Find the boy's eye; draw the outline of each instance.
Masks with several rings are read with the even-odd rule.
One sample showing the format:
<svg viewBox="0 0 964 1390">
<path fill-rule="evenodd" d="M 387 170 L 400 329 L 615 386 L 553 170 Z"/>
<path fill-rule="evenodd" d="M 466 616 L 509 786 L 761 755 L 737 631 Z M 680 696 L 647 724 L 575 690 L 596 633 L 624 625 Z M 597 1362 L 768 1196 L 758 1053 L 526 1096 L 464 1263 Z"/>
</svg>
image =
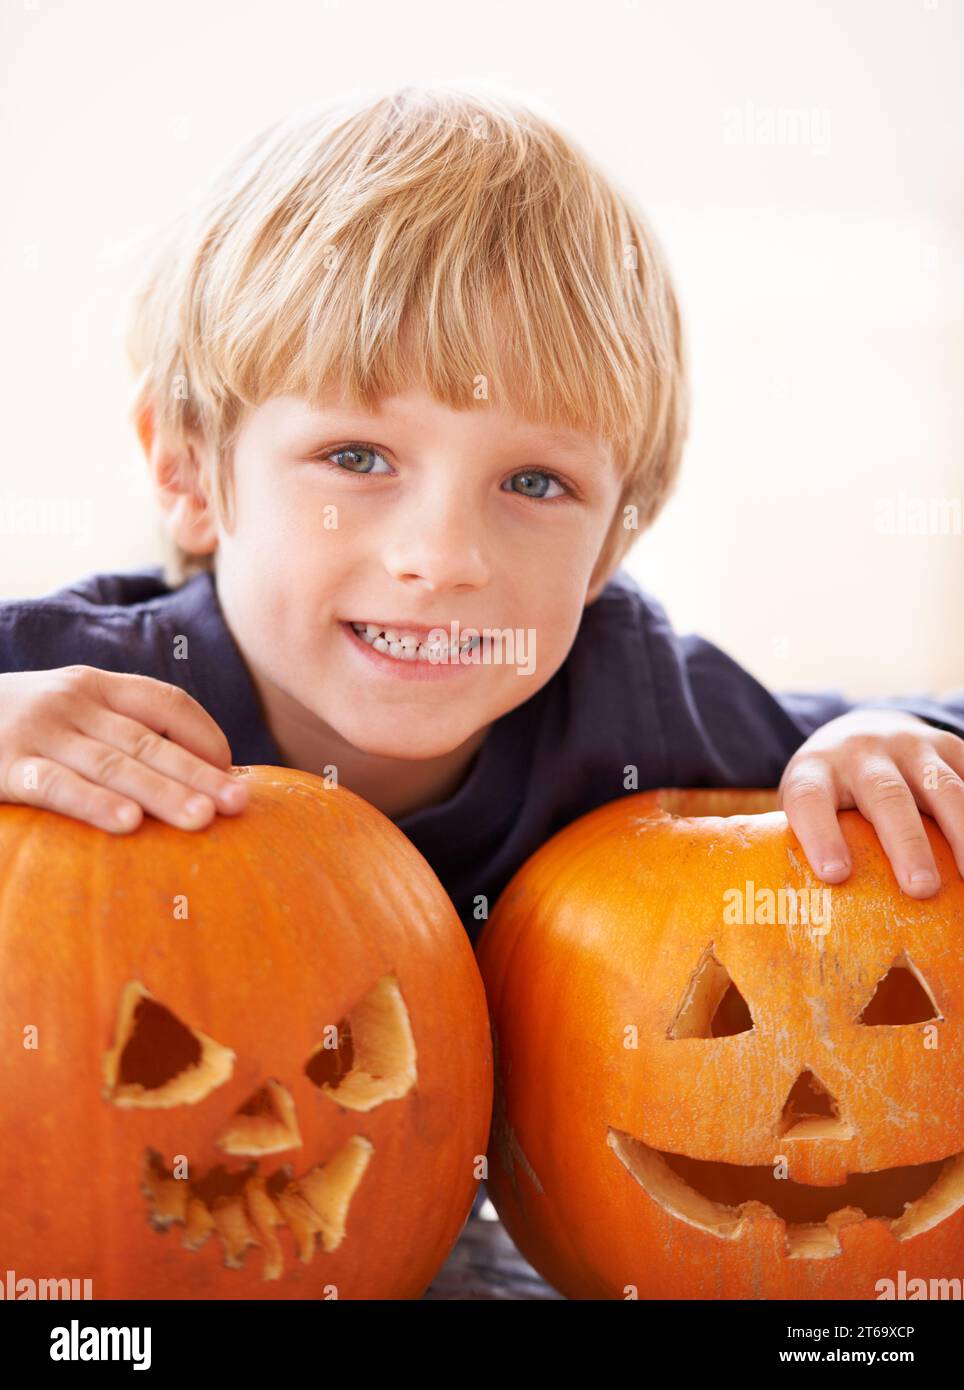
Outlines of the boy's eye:
<svg viewBox="0 0 964 1390">
<path fill-rule="evenodd" d="M 531 483 L 538 491 L 524 491 L 517 494 L 535 500 L 542 500 L 548 496 L 543 480 L 547 480 L 548 484 L 555 483 L 559 491 L 551 496 L 557 496 L 564 495 L 568 490 L 554 474 L 540 470 L 526 470 L 526 471 L 514 474 L 507 482 L 511 483 L 518 479 L 523 479 L 527 488 Z"/>
<path fill-rule="evenodd" d="M 570 489 L 555 475 L 543 470 L 524 470 L 513 475 L 506 481 L 510 484 L 522 478 L 524 490 L 518 491 L 512 488 L 507 489 L 531 500 L 551 499 L 569 493 Z M 353 443 L 323 455 L 320 461 L 329 463 L 331 467 L 360 474 L 371 474 L 376 472 L 375 468 L 363 466 L 367 455 L 386 463 L 386 471 L 391 471 L 383 455 L 371 446 Z M 548 487 L 556 484 L 557 493 L 548 493 Z M 345 464 L 336 461 L 344 458 Z"/>
<path fill-rule="evenodd" d="M 350 458 L 354 461 L 348 465 L 346 471 L 362 473 L 372 473 L 374 468 L 358 467 L 353 466 L 360 457 L 367 454 L 384 460 L 383 456 L 369 446 L 361 444 L 352 444 L 326 454 L 323 461 L 333 460 L 343 457 Z M 333 467 L 340 468 L 341 464 L 335 463 Z"/>
</svg>

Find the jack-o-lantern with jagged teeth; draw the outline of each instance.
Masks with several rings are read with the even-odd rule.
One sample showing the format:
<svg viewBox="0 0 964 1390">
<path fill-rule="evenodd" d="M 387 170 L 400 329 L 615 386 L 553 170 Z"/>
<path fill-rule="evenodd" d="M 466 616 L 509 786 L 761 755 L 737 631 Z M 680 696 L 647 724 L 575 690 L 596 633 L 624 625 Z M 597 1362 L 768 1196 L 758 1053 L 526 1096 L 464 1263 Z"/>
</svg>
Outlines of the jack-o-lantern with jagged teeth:
<svg viewBox="0 0 964 1390">
<path fill-rule="evenodd" d="M 132 836 L 115 839 L 77 821 L 24 807 L 0 807 L 0 1016 L 10 1039 L 0 1058 L 4 1134 L 0 1152 L 0 1223 L 8 1265 L 26 1277 L 91 1278 L 93 1298 L 411 1298 L 423 1292 L 455 1242 L 474 1196 L 491 1108 L 491 1054 L 483 991 L 468 940 L 448 897 L 425 861 L 390 821 L 351 793 L 285 768 L 242 768 L 252 790 L 247 810 L 190 835 L 148 817 Z"/>
<path fill-rule="evenodd" d="M 489 998 L 497 1070 L 488 1190 L 511 1236 L 540 1272 L 573 1298 L 876 1298 L 885 1280 L 961 1278 L 964 1267 L 964 882 L 936 822 L 923 818 L 943 883 L 933 899 L 913 900 L 902 893 L 871 824 L 853 810 L 839 817 L 854 863 L 850 879 L 830 889 L 813 875 L 773 792 L 655 791 L 613 802 L 560 831 L 521 868 L 496 904 L 476 952 Z"/>
<path fill-rule="evenodd" d="M 145 1152 L 142 1190 L 150 1202 L 149 1215 L 155 1230 L 182 1222 L 184 1247 L 194 1251 L 215 1231 L 223 1240 L 226 1267 L 243 1267 L 250 1245 L 264 1249 L 263 1277 L 280 1278 L 285 1257 L 275 1226 L 287 1226 L 295 1238 L 299 1259 L 308 1264 L 315 1254 L 317 1234 L 326 1253 L 337 1249 L 344 1237 L 350 1204 L 374 1149 L 371 1140 L 360 1134 L 350 1135 L 328 1161 L 294 1175 L 290 1162 L 266 1175 L 258 1167 L 266 1157 L 303 1150 L 293 1091 L 316 1085 L 340 1107 L 366 1112 L 387 1101 L 404 1096 L 416 1082 L 416 1055 L 410 1024 L 397 981 L 385 976 L 306 1058 L 303 1074 L 287 1085 L 271 1077 L 230 1116 L 213 1142 L 222 1153 L 250 1160 L 240 1172 L 223 1164 L 190 1176 L 173 1175 L 156 1148 Z M 105 1057 L 105 1098 L 117 1106 L 148 1110 L 200 1104 L 233 1076 L 235 1054 L 222 1044 L 182 1023 L 138 982 L 129 982 L 121 997 L 117 1040 Z"/>
</svg>

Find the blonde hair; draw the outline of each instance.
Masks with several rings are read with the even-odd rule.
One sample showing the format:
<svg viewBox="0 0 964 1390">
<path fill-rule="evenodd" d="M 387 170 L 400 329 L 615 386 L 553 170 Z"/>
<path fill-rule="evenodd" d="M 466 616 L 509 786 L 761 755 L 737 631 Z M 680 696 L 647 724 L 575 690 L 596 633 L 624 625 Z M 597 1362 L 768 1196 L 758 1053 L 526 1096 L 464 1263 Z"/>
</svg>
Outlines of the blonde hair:
<svg viewBox="0 0 964 1390">
<path fill-rule="evenodd" d="M 687 429 L 688 393 L 679 312 L 664 255 L 634 204 L 557 125 L 517 99 L 484 85 L 436 83 L 364 94 L 282 118 L 245 144 L 169 226 L 154 264 L 134 297 L 126 348 L 138 378 L 131 417 L 152 405 L 155 426 L 183 449 L 191 432 L 201 434 L 217 473 L 209 482 L 223 518 L 231 515 L 231 451 L 246 410 L 277 394 L 300 394 L 314 404 L 334 385 L 364 409 L 415 384 L 452 409 L 469 409 L 481 399 L 532 421 L 586 432 L 610 442 L 624 487 L 593 575 L 610 575 L 671 494 Z M 176 548 L 167 566 L 169 582 L 178 583 L 213 561 Z"/>
</svg>

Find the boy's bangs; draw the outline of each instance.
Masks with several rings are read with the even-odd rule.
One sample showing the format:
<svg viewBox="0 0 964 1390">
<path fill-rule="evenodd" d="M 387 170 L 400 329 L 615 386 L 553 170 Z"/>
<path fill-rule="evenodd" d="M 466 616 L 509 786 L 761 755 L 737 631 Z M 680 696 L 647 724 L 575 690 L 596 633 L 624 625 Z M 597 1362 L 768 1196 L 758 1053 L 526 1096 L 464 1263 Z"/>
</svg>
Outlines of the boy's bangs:
<svg viewBox="0 0 964 1390">
<path fill-rule="evenodd" d="M 619 249 L 610 242 L 594 245 L 573 227 L 565 240 L 534 209 L 512 236 L 500 206 L 477 202 L 469 231 L 462 216 L 437 215 L 426 224 L 410 221 L 410 206 L 385 204 L 359 224 L 307 228 L 289 252 L 255 258 L 247 245 L 203 272 L 205 309 L 197 332 L 205 351 L 190 368 L 196 384 L 211 401 L 235 399 L 251 409 L 277 394 L 298 394 L 316 405 L 333 393 L 367 410 L 415 385 L 456 411 L 491 406 L 536 424 L 578 431 L 609 442 L 619 456 L 639 446 L 639 423 L 652 420 L 651 387 L 676 368 L 671 345 L 660 343 L 658 316 L 632 300 L 635 283 L 613 269 Z M 562 276 L 560 266 L 571 267 L 579 254 L 584 264 Z"/>
<path fill-rule="evenodd" d="M 523 339 L 513 328 L 512 310 L 494 313 L 489 306 L 462 305 L 462 319 L 452 322 L 441 308 L 437 321 L 427 321 L 423 309 L 406 309 L 398 325 L 371 339 L 366 333 L 364 320 L 354 315 L 343 323 L 326 319 L 323 333 L 304 324 L 287 345 L 289 368 L 274 381 L 259 372 L 255 381 L 225 380 L 227 387 L 254 408 L 275 394 L 292 394 L 305 398 L 314 408 L 322 409 L 336 397 L 361 410 L 376 413 L 381 402 L 415 387 L 452 410 L 461 411 L 491 407 L 533 424 L 579 432 L 617 448 L 631 436 L 632 423 L 605 385 L 601 364 L 592 362 L 588 351 L 579 362 L 538 333 L 530 331 Z"/>
</svg>

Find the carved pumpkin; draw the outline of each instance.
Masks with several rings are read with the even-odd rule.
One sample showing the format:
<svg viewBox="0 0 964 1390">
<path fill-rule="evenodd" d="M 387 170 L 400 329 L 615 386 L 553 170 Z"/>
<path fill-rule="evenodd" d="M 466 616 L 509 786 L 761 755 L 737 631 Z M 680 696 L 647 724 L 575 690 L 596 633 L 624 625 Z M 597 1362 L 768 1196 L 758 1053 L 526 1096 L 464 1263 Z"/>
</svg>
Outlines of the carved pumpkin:
<svg viewBox="0 0 964 1390">
<path fill-rule="evenodd" d="M 496 1064 L 496 1090 L 487 1188 L 506 1228 L 526 1258 L 563 1293 L 575 1298 L 877 1298 L 880 1279 L 944 1279 L 964 1273 L 964 884 L 938 825 L 923 817 L 943 883 L 934 898 L 916 902 L 902 893 L 871 824 L 853 810 L 839 816 L 855 867 L 847 882 L 830 889 L 814 876 L 773 792 L 671 790 L 628 797 L 598 809 L 558 833 L 518 871 L 497 902 L 476 950 L 489 1000 Z"/>
<path fill-rule="evenodd" d="M 485 1151 L 491 1105 L 492 1063 L 484 996 L 470 944 L 449 899 L 427 863 L 394 825 L 360 798 L 308 774 L 272 767 L 241 767 L 252 786 L 248 809 L 191 835 L 148 817 L 134 834 L 116 839 L 76 820 L 19 805 L 0 808 L 0 1013 L 5 1041 L 0 1053 L 0 1224 L 5 1262 L 20 1277 L 91 1278 L 93 1298 L 416 1298 L 426 1289 L 457 1238 L 477 1188 L 476 1158 Z"/>
</svg>

